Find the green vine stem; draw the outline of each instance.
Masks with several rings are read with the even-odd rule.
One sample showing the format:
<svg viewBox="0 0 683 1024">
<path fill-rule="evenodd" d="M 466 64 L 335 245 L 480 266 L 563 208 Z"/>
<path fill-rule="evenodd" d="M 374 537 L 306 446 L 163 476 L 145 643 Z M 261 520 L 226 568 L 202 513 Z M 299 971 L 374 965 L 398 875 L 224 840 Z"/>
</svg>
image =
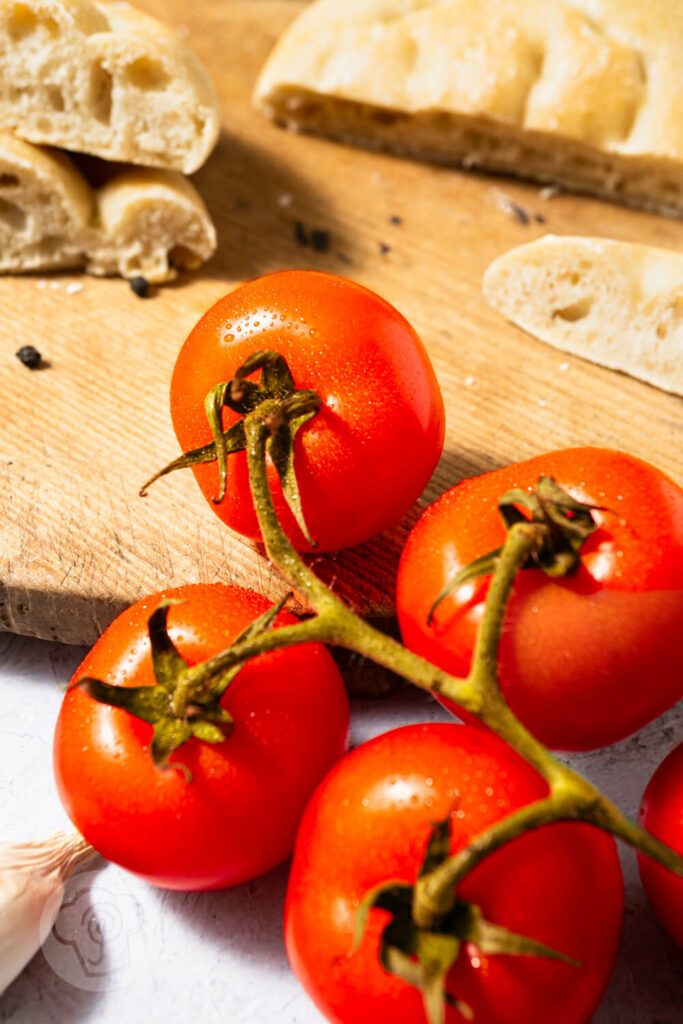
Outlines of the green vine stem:
<svg viewBox="0 0 683 1024">
<path fill-rule="evenodd" d="M 548 539 L 543 523 L 522 522 L 513 524 L 495 565 L 469 676 L 463 679 L 450 676 L 359 618 L 314 575 L 294 548 L 278 521 L 266 472 L 266 448 L 270 426 L 256 411 L 245 418 L 250 486 L 268 558 L 292 587 L 305 596 L 317 615 L 305 623 L 272 632 L 252 642 L 236 646 L 219 657 L 233 665 L 262 650 L 313 640 L 348 648 L 392 670 L 419 687 L 452 699 L 491 728 L 547 780 L 549 796 L 517 811 L 476 838 L 471 845 L 420 879 L 415 891 L 414 914 L 416 923 L 427 928 L 453 905 L 455 885 L 482 860 L 505 843 L 530 830 L 556 821 L 573 820 L 590 823 L 614 835 L 683 877 L 683 858 L 623 815 L 604 795 L 572 769 L 556 760 L 513 714 L 502 694 L 497 677 L 498 646 L 508 598 L 518 572 L 533 553 L 541 550 Z"/>
</svg>

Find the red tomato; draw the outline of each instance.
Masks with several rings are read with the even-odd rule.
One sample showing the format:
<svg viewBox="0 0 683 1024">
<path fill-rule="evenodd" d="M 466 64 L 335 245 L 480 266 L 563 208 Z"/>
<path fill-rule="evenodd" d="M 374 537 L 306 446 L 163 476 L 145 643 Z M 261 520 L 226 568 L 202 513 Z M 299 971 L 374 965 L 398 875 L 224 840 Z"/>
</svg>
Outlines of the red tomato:
<svg viewBox="0 0 683 1024">
<path fill-rule="evenodd" d="M 403 553 L 398 576 L 398 614 L 404 644 L 457 676 L 468 673 L 490 579 L 486 577 L 462 588 L 438 606 L 431 626 L 426 625 L 430 606 L 451 578 L 466 564 L 501 545 L 506 537 L 496 501 L 512 488 L 532 490 L 541 475 L 551 476 L 576 499 L 612 510 L 593 513 L 600 528 L 581 546 L 581 569 L 571 577 L 553 580 L 538 570 L 523 570 L 515 583 L 504 623 L 498 665 L 501 687 L 513 711 L 542 742 L 553 748 L 579 750 L 601 747 L 631 734 L 674 704 L 683 694 L 683 491 L 657 469 L 630 455 L 598 448 L 577 448 L 554 452 L 460 483 L 429 508 L 411 533 Z"/>
<path fill-rule="evenodd" d="M 67 691 L 56 726 L 54 758 L 58 792 L 73 823 L 103 856 L 159 886 L 184 890 L 218 888 L 246 881 L 272 868 L 291 853 L 299 819 L 315 786 L 346 749 L 349 717 L 348 701 L 341 677 L 327 649 L 317 644 L 283 649 L 251 660 L 235 677 L 220 702 L 234 718 L 234 731 L 218 745 L 189 739 L 170 758 L 189 767 L 194 779 L 188 783 L 177 769 L 155 769 L 150 753 L 152 726 L 120 709 L 98 703 L 76 687 Z M 86 657 L 73 681 L 87 675 L 120 686 L 154 685 L 147 621 L 164 596 L 185 602 L 169 609 L 169 634 L 188 665 L 195 665 L 225 649 L 240 632 L 270 606 L 264 597 L 240 588 L 215 584 L 180 587 L 140 601 L 117 618 Z M 277 619 L 278 626 L 297 621 L 284 611 Z"/>
<path fill-rule="evenodd" d="M 658 768 L 645 791 L 640 812 L 640 823 L 678 853 L 683 855 L 683 743 L 671 752 Z M 639 855 L 638 860 L 641 878 L 643 885 L 659 919 L 679 947 L 683 950 L 683 880 L 643 855 Z"/>
<path fill-rule="evenodd" d="M 426 1020 L 419 991 L 385 971 L 378 960 L 380 934 L 390 917 L 384 910 L 372 909 L 360 947 L 353 954 L 355 914 L 364 896 L 375 886 L 391 879 L 415 883 L 433 823 L 452 813 L 451 853 L 464 848 L 476 835 L 516 809 L 548 793 L 545 781 L 492 733 L 455 724 L 404 726 L 356 748 L 327 775 L 306 810 L 298 835 L 286 901 L 285 932 L 288 954 L 294 971 L 322 1013 L 336 1024 L 417 1024 Z M 531 832 L 490 855 L 458 886 L 459 897 L 478 905 L 488 920 L 541 942 L 580 961 L 581 968 L 542 957 L 484 955 L 468 942 L 447 978 L 447 992 L 471 1006 L 476 1024 L 523 1024 L 535 1020 L 548 1024 L 586 1024 L 600 1001 L 614 964 L 621 922 L 623 891 L 619 861 L 612 838 L 584 824 L 560 823 Z M 465 1020 L 455 1008 L 446 1008 L 447 1024 Z"/>
<path fill-rule="evenodd" d="M 306 524 L 321 553 L 361 543 L 394 523 L 410 508 L 430 479 L 443 447 L 444 405 L 430 361 L 415 331 L 391 305 L 362 286 L 333 275 L 310 271 L 288 271 L 266 276 L 246 284 L 218 301 L 193 328 L 178 357 L 171 385 L 171 414 L 178 439 L 184 451 L 203 446 L 213 440 L 202 405 L 207 394 L 217 383 L 229 380 L 252 352 L 274 349 L 285 357 L 297 387 L 318 391 L 323 403 L 319 412 L 300 429 L 295 439 L 295 466 Z M 219 505 L 213 503 L 220 482 L 215 462 L 192 467 L 200 486 L 213 509 L 229 527 L 254 540 L 261 537 L 250 494 L 245 452 L 228 456 L 227 495 Z M 276 472 L 268 467 L 277 512 L 286 531 L 300 551 L 310 549 L 283 498 Z M 224 430 L 240 417 L 228 408 L 223 413 Z"/>
</svg>

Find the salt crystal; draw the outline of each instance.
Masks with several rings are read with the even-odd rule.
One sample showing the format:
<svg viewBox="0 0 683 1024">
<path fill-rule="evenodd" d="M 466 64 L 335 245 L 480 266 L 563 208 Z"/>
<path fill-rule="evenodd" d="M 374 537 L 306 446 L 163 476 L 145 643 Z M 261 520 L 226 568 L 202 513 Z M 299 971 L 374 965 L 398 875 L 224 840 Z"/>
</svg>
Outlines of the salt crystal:
<svg viewBox="0 0 683 1024">
<path fill-rule="evenodd" d="M 84 290 L 84 285 L 79 282 L 74 282 L 69 284 L 66 288 L 66 293 L 69 295 L 73 295 L 78 294 Z"/>
</svg>

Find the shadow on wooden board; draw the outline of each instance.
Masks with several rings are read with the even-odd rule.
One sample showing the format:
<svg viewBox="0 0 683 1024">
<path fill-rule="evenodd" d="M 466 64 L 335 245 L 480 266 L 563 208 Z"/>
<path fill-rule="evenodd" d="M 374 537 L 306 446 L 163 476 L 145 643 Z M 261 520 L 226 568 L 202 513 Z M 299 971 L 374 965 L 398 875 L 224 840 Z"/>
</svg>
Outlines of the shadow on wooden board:
<svg viewBox="0 0 683 1024">
<path fill-rule="evenodd" d="M 346 227 L 336 218 L 331 218 L 326 201 L 308 178 L 294 174 L 289 166 L 274 155 L 272 148 L 263 148 L 223 130 L 216 148 L 206 165 L 194 176 L 193 181 L 201 194 L 210 198 L 208 203 L 221 244 L 216 254 L 208 264 L 194 274 L 194 278 L 223 279 L 248 278 L 284 268 L 309 267 L 343 274 L 345 266 L 348 272 L 353 241 Z M 292 136 L 282 131 L 282 143 L 285 149 Z M 175 287 L 182 287 L 181 279 Z"/>
</svg>

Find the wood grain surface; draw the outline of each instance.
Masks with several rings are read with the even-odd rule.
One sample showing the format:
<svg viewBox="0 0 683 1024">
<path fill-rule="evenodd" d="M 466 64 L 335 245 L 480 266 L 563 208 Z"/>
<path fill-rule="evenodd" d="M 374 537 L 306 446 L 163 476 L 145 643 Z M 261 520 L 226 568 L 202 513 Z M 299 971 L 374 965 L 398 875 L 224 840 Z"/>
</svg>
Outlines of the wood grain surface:
<svg viewBox="0 0 683 1024">
<path fill-rule="evenodd" d="M 168 414 L 168 382 L 176 353 L 192 325 L 210 304 L 243 279 L 286 267 L 313 267 L 345 274 L 380 292 L 413 322 L 431 354 L 446 400 L 448 419 L 445 453 L 423 500 L 429 501 L 460 479 L 559 446 L 594 444 L 621 448 L 650 460 L 683 483 L 682 401 L 625 376 L 558 353 L 503 321 L 480 297 L 481 275 L 490 261 L 506 249 L 544 233 L 595 234 L 676 248 L 683 246 L 683 224 L 580 197 L 543 198 L 537 187 L 346 148 L 318 139 L 285 133 L 250 108 L 250 95 L 257 73 L 276 37 L 303 5 L 295 0 L 140 0 L 139 6 L 179 27 L 210 71 L 223 103 L 223 132 L 214 154 L 194 179 L 216 221 L 220 251 L 206 267 L 143 301 L 134 296 L 124 281 L 62 276 L 0 279 L 0 534 L 0 625 L 7 630 L 74 642 L 91 642 L 123 606 L 162 587 L 197 580 L 235 581 L 276 597 L 285 589 L 260 552 L 225 529 L 207 508 L 190 474 L 178 473 L 158 483 L 144 500 L 136 496 L 141 482 L 178 453 Z M 319 573 L 365 613 L 390 616 L 395 569 L 402 540 L 416 514 L 415 509 L 393 531 L 363 548 L 314 560 Z M 298 242 L 296 225 L 329 232 L 329 251 L 319 252 Z M 49 365 L 32 373 L 13 356 L 27 342 L 38 346 Z M 76 280 L 85 286 L 77 295 L 67 289 Z"/>
</svg>

